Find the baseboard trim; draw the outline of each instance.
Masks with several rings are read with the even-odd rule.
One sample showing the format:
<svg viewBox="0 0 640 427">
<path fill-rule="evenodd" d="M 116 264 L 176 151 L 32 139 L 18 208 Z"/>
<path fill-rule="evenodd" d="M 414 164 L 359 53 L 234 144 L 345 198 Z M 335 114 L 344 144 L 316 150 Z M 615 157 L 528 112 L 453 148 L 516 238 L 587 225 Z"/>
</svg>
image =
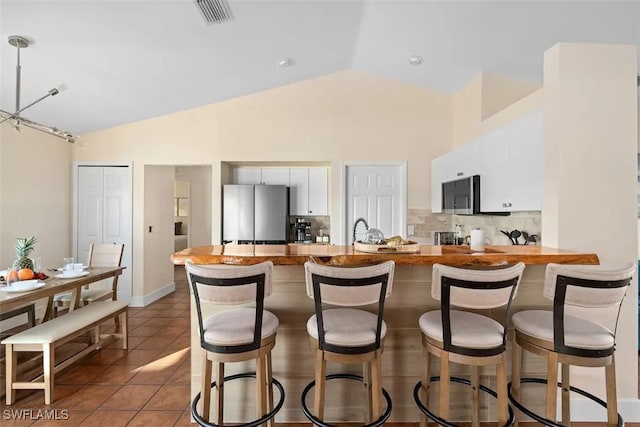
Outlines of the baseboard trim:
<svg viewBox="0 0 640 427">
<path fill-rule="evenodd" d="M 175 291 L 176 287 L 175 281 L 147 295 L 141 296 L 136 296 L 132 297 L 130 305 L 132 307 L 144 307 L 171 293 Z"/>
</svg>

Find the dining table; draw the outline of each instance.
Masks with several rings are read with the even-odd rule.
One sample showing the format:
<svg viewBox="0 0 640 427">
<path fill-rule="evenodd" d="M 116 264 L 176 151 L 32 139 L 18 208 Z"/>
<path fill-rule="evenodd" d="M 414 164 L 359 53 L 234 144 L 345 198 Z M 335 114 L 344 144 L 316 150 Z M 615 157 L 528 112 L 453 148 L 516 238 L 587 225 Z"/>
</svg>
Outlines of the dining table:
<svg viewBox="0 0 640 427">
<path fill-rule="evenodd" d="M 92 267 L 85 270 L 88 274 L 78 277 L 56 277 L 61 275 L 54 271 L 49 278 L 42 280 L 45 286 L 23 292 L 7 292 L 5 287 L 0 286 L 0 312 L 5 312 L 46 298 L 48 300 L 45 313 L 40 321 L 47 321 L 52 317 L 53 307 L 53 299 L 55 295 L 67 292 L 72 292 L 72 298 L 68 311 L 72 311 L 80 306 L 80 299 L 82 287 L 107 279 L 112 279 L 112 284 L 113 300 L 117 300 L 117 293 L 118 279 L 125 267 L 120 266 L 118 267 Z"/>
</svg>

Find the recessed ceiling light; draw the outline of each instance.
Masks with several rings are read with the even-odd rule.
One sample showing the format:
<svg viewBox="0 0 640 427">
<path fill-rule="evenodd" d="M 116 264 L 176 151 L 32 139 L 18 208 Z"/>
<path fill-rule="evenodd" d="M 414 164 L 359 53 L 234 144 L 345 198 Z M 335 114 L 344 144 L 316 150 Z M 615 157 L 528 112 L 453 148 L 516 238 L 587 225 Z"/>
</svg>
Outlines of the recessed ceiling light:
<svg viewBox="0 0 640 427">
<path fill-rule="evenodd" d="M 420 56 L 414 55 L 409 57 L 409 63 L 414 66 L 418 66 L 422 64 L 423 62 L 423 58 Z"/>
<path fill-rule="evenodd" d="M 294 62 L 292 58 L 282 58 L 282 59 L 278 61 L 278 66 L 282 68 L 286 68 L 291 67 L 294 65 Z"/>
</svg>

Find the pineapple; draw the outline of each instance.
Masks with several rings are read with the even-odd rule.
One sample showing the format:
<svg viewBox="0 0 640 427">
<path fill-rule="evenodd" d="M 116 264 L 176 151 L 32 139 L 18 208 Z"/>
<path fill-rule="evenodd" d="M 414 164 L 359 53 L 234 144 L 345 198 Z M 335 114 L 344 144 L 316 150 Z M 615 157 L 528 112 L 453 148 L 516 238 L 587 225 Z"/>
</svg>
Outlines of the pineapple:
<svg viewBox="0 0 640 427">
<path fill-rule="evenodd" d="M 35 244 L 37 240 L 35 236 L 24 238 L 18 238 L 15 248 L 16 250 L 16 259 L 13 264 L 13 268 L 17 269 L 21 269 L 26 268 L 33 270 L 34 266 L 32 261 L 29 257 L 30 253 L 35 249 Z"/>
</svg>

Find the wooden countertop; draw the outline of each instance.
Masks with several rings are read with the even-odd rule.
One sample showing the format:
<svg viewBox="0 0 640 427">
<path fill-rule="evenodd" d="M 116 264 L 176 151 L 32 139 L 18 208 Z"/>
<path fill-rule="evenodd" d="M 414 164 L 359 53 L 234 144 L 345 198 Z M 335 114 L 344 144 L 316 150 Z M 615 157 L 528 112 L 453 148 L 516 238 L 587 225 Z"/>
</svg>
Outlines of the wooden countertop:
<svg viewBox="0 0 640 427">
<path fill-rule="evenodd" d="M 217 264 L 250 265 L 269 260 L 276 265 L 303 265 L 312 255 L 318 263 L 337 266 L 346 265 L 363 265 L 392 260 L 398 265 L 431 265 L 435 263 L 450 265 L 497 265 L 507 263 L 523 262 L 528 265 L 542 265 L 550 263 L 571 264 L 600 264 L 596 254 L 569 251 L 538 246 L 513 245 L 503 246 L 487 246 L 484 252 L 471 253 L 469 246 L 438 246 L 422 245 L 418 253 L 395 253 L 391 252 L 371 253 L 355 251 L 353 246 L 323 245 L 213 245 L 190 248 L 174 253 L 171 258 L 172 262 L 177 265 L 183 265 L 187 259 L 196 264 Z"/>
</svg>

